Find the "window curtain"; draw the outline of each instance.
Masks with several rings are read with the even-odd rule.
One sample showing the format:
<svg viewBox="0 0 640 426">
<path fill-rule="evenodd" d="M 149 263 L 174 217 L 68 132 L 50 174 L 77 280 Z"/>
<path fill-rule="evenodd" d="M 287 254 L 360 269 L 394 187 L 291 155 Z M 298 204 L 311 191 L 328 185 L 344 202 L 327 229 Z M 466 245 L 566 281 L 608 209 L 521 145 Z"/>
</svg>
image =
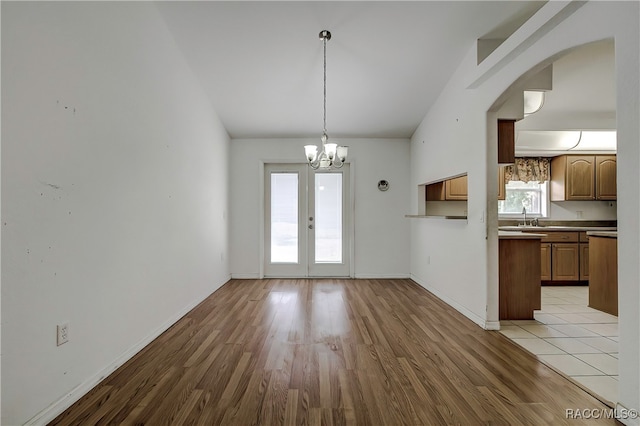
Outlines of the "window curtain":
<svg viewBox="0 0 640 426">
<path fill-rule="evenodd" d="M 516 181 L 528 182 L 533 181 L 541 183 L 549 180 L 549 166 L 550 162 L 548 158 L 515 158 L 515 163 L 505 167 L 505 182 Z"/>
</svg>

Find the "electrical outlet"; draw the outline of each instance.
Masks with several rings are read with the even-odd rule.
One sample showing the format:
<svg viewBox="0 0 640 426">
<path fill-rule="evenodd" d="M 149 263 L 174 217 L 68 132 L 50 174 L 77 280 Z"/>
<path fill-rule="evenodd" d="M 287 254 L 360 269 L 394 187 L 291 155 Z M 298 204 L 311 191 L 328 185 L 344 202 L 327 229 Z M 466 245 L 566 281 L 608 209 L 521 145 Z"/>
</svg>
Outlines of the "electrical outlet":
<svg viewBox="0 0 640 426">
<path fill-rule="evenodd" d="M 69 341 L 69 323 L 68 322 L 61 324 L 57 325 L 57 346 L 59 346 Z"/>
</svg>

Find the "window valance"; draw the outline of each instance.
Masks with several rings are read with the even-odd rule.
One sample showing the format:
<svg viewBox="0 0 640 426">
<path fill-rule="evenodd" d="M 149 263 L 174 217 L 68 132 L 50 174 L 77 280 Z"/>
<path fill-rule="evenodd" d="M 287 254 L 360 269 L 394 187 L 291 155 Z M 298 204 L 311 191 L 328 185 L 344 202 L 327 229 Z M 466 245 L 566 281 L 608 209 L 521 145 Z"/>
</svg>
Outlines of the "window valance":
<svg viewBox="0 0 640 426">
<path fill-rule="evenodd" d="M 549 180 L 549 166 L 550 162 L 548 158 L 537 158 L 519 157 L 515 159 L 515 163 L 505 167 L 505 182 L 516 181 L 528 182 L 533 181 L 542 183 Z"/>
</svg>

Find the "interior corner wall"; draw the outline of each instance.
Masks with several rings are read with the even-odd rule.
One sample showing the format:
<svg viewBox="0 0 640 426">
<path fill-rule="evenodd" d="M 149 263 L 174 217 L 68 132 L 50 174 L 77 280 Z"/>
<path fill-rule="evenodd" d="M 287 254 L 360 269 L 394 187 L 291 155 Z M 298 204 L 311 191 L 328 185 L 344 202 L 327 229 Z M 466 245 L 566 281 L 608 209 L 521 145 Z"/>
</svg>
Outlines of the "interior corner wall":
<svg viewBox="0 0 640 426">
<path fill-rule="evenodd" d="M 409 139 L 390 139 L 340 138 L 340 143 L 349 146 L 349 157 L 355 209 L 353 219 L 355 256 L 352 260 L 355 278 L 382 278 L 409 277 L 409 222 L 404 216 L 408 213 L 409 197 Z M 234 278 L 261 278 L 264 198 L 264 188 L 263 165 L 267 163 L 304 163 L 304 144 L 319 144 L 319 138 L 313 139 L 233 139 L 231 143 L 231 218 L 230 229 L 231 251 L 231 273 Z M 378 191 L 377 182 L 382 179 L 389 181 L 391 186 L 387 192 Z"/>
<path fill-rule="evenodd" d="M 488 305 L 497 304 L 497 298 L 491 297 L 497 287 L 497 273 L 491 271 L 491 266 L 497 263 L 497 214 L 486 215 L 484 209 L 495 204 L 493 200 L 494 185 L 487 180 L 489 167 L 497 165 L 490 153 L 495 140 L 488 139 L 487 112 L 508 87 L 529 70 L 569 49 L 594 41 L 613 38 L 616 46 L 616 70 L 618 159 L 618 192 L 617 210 L 618 222 L 618 278 L 620 307 L 619 403 L 629 409 L 640 410 L 640 318 L 638 308 L 640 304 L 640 269 L 636 257 L 640 250 L 640 175 L 638 166 L 640 162 L 639 97 L 640 7 L 637 2 L 568 3 L 571 13 L 560 13 L 543 22 L 537 22 L 538 29 L 518 44 L 504 44 L 491 55 L 501 55 L 487 74 L 480 75 L 478 70 L 487 69 L 474 63 L 471 51 L 422 122 L 411 141 L 411 168 L 412 210 L 417 212 L 417 185 L 465 172 L 469 175 L 468 222 L 424 219 L 413 219 L 411 230 L 411 274 L 421 284 L 480 325 L 494 320 L 487 314 L 498 311 Z M 549 2 L 539 11 L 543 14 L 551 8 L 564 8 L 566 3 Z M 490 217 L 490 222 L 482 223 L 485 217 Z M 504 51 L 513 45 L 513 51 Z"/>
<path fill-rule="evenodd" d="M 229 279 L 228 256 L 228 135 L 151 2 L 2 2 L 2 425 L 44 424 Z M 56 325 L 69 323 L 69 342 L 56 346 Z"/>
<path fill-rule="evenodd" d="M 415 133 L 411 142 L 411 187 L 412 191 L 411 210 L 415 215 L 419 210 L 418 203 L 424 203 L 423 199 L 418 199 L 418 185 L 441 180 L 464 173 L 468 176 L 467 220 L 454 220 L 442 218 L 419 218 L 411 220 L 411 276 L 418 283 L 483 327 L 487 323 L 486 306 L 487 295 L 486 204 L 486 126 L 485 113 L 479 114 L 472 107 L 474 103 L 473 92 L 464 91 L 464 87 L 456 86 L 455 78 L 448 84 Z M 474 52 L 470 52 L 464 62 L 473 61 Z"/>
</svg>

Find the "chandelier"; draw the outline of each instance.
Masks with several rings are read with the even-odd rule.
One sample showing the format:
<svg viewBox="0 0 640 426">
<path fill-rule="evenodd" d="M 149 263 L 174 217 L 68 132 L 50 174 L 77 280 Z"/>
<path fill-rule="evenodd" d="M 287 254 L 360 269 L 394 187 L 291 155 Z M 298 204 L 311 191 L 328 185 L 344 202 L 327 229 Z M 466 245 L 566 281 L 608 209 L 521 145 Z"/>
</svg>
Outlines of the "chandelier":
<svg viewBox="0 0 640 426">
<path fill-rule="evenodd" d="M 319 154 L 317 145 L 308 145 L 304 146 L 305 152 L 309 166 L 314 170 L 321 169 L 326 170 L 340 168 L 345 164 L 348 151 L 348 146 L 339 146 L 334 143 L 328 143 L 329 139 L 326 128 L 326 49 L 327 41 L 331 39 L 331 33 L 325 29 L 319 33 L 319 38 L 323 41 L 324 53 L 324 75 L 323 118 L 323 133 L 321 138 L 322 146 Z"/>
</svg>

